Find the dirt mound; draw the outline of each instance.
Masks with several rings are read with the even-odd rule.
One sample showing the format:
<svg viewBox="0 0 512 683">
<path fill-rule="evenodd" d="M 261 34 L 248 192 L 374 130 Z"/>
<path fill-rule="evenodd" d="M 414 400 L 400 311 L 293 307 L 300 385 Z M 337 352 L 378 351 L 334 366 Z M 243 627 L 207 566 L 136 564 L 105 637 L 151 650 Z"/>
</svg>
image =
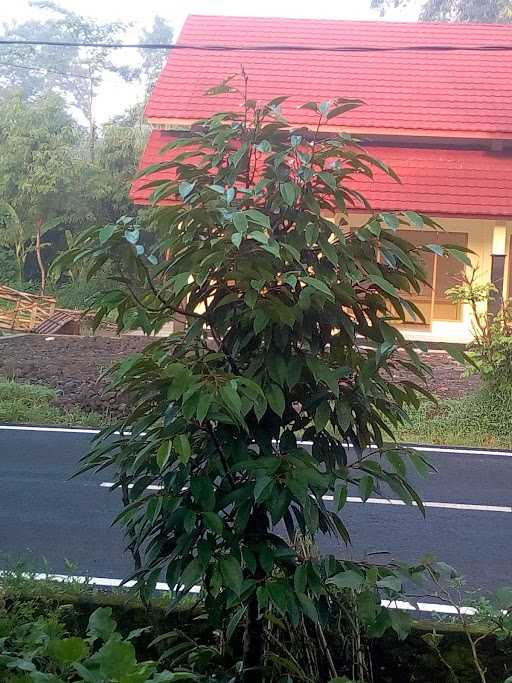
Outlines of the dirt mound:
<svg viewBox="0 0 512 683">
<path fill-rule="evenodd" d="M 126 411 L 126 398 L 114 395 L 107 390 L 105 381 L 100 379 L 100 375 L 115 362 L 134 352 L 142 350 L 148 343 L 148 339 L 143 337 L 63 337 L 57 336 L 48 338 L 31 334 L 0 339 L 0 375 L 18 380 L 49 385 L 59 392 L 58 405 L 66 409 L 76 406 L 89 410 L 120 416 Z M 429 389 L 440 398 L 458 397 L 475 390 L 479 383 L 478 377 L 466 378 L 462 367 L 445 353 L 433 352 L 428 354 L 428 363 L 433 367 L 433 378 L 429 383 Z"/>
</svg>

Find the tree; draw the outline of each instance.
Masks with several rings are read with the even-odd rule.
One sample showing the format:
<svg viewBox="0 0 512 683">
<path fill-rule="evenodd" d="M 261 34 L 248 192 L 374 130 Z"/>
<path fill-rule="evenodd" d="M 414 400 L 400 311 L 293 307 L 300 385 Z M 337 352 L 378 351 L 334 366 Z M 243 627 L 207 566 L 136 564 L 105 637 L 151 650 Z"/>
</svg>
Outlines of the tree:
<svg viewBox="0 0 512 683">
<path fill-rule="evenodd" d="M 410 465 L 425 474 L 429 466 L 420 454 L 392 442 L 394 425 L 404 422 L 407 408 L 417 406 L 427 368 L 393 323 L 421 313 L 409 299 L 425 280 L 420 251 L 396 232 L 401 225 L 437 229 L 435 222 L 414 212 L 376 213 L 350 229 L 346 210 L 354 203 L 370 208 L 353 184 L 361 174 L 370 178 L 376 169 L 394 176 L 392 170 L 366 153 L 349 135 L 320 135 L 320 125 L 359 105 L 358 101 L 340 99 L 303 105 L 318 118 L 314 129 L 293 130 L 278 110 L 284 96 L 260 108 L 228 80 L 214 92 L 236 91 L 246 103 L 241 111 L 218 114 L 200 123 L 170 145 L 172 160 L 145 170 L 170 172 L 171 180 L 153 181 L 155 200 L 173 199 L 176 203 L 158 210 L 158 243 L 150 253 L 139 240 L 139 231 L 130 218 L 86 233 L 62 260 L 62 264 L 92 259 L 91 269 L 110 261 L 118 284 L 100 297 L 98 317 L 114 314 L 121 330 L 141 325 L 147 332 L 159 330 L 169 319 L 187 320 L 185 329 L 150 345 L 145 351 L 122 362 L 115 371 L 115 382 L 133 396 L 130 416 L 104 433 L 83 469 L 113 466 L 128 498 L 120 519 L 143 562 L 135 576 L 149 591 L 163 573 L 179 600 L 199 582 L 213 629 L 221 627 L 228 638 L 243 624 L 243 673 L 234 677 L 247 683 L 271 679 L 271 672 L 290 665 L 289 674 L 304 666 L 303 680 L 327 680 L 337 674 L 322 633 L 339 591 L 350 589 L 357 610 L 376 629 L 403 628 L 403 617 L 381 607 L 380 598 L 397 599 L 406 580 L 421 570 L 368 564 L 301 553 L 299 540 L 327 533 L 348 543 L 350 536 L 341 516 L 352 488 L 364 500 L 388 487 L 405 502 L 423 505 L 407 478 Z M 306 654 L 294 646 L 295 640 L 320 643 L 319 673 L 312 676 Z M 417 383 L 391 377 L 393 368 L 406 368 L 420 379 Z M 284 649 L 277 651 L 271 625 L 275 624 Z M 282 653 L 295 648 L 294 662 Z"/>
<path fill-rule="evenodd" d="M 139 51 L 142 62 L 141 71 L 143 75 L 145 83 L 146 93 L 149 93 L 153 88 L 162 70 L 168 54 L 168 47 L 161 50 L 150 50 L 140 49 Z M 146 44 L 155 44 L 164 43 L 168 44 L 172 42 L 173 32 L 172 28 L 164 18 L 157 15 L 154 18 L 152 27 L 148 30 L 143 30 L 140 35 L 140 42 Z"/>
<path fill-rule="evenodd" d="M 15 94 L 4 99 L 0 106 L 0 196 L 3 218 L 2 242 L 14 248 L 18 264 L 18 277 L 21 282 L 26 255 L 30 251 L 35 249 L 41 277 L 41 290 L 45 289 L 46 269 L 42 255 L 42 239 L 45 233 L 67 219 L 69 208 L 67 199 L 75 189 L 75 181 L 73 161 L 78 139 L 78 129 L 72 117 L 66 113 L 63 102 L 58 96 L 52 95 L 36 99 L 29 104 L 19 95 Z"/>
<path fill-rule="evenodd" d="M 449 21 L 491 23 L 508 23 L 512 21 L 512 0 L 425 0 L 420 15 L 421 21 Z M 412 0 L 372 0 L 372 8 L 379 8 L 383 15 L 388 7 L 400 8 L 409 5 Z"/>
<path fill-rule="evenodd" d="M 126 65 L 120 66 L 111 59 L 113 51 L 100 48 L 90 48 L 42 46 L 3 46 L 0 58 L 0 82 L 9 90 L 15 89 L 29 99 L 51 91 L 60 94 L 71 107 L 79 111 L 88 123 L 90 140 L 90 153 L 92 159 L 97 131 L 94 108 L 96 93 L 106 74 L 113 73 L 128 81 L 138 78 L 138 71 Z M 123 22 L 100 23 L 92 19 L 84 17 L 53 2 L 45 0 L 33 0 L 29 5 L 43 13 L 44 19 L 33 19 L 19 24 L 3 25 L 3 38 L 30 40 L 36 39 L 63 42 L 117 42 L 129 26 Z"/>
</svg>

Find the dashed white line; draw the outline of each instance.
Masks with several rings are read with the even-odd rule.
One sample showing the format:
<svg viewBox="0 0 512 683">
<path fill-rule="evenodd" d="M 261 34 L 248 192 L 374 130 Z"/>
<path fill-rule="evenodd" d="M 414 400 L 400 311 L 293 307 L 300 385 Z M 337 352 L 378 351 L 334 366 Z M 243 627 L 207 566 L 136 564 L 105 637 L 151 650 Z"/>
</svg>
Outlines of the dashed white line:
<svg viewBox="0 0 512 683">
<path fill-rule="evenodd" d="M 30 573 L 26 572 L 21 575 L 25 578 L 40 581 L 47 580 L 62 583 L 78 583 L 92 586 L 118 588 L 118 587 L 131 588 L 135 586 L 136 581 L 128 581 L 124 583 L 122 579 L 116 579 L 100 577 L 92 577 L 73 575 L 42 573 Z M 458 607 L 450 605 L 433 603 L 425 603 L 421 602 L 415 603 L 397 600 L 382 600 L 381 605 L 386 608 L 412 611 L 431 612 L 443 614 L 464 614 L 471 615 L 475 613 L 475 609 L 468 607 Z M 155 589 L 160 592 L 167 592 L 170 590 L 168 584 L 164 582 L 157 582 Z M 190 592 L 196 594 L 201 591 L 201 586 L 196 585 L 191 587 Z M 0 571 L 0 576 L 6 576 L 11 573 L 7 571 Z"/>
<path fill-rule="evenodd" d="M 473 504 L 425 501 L 424 500 L 423 505 L 428 508 L 436 508 L 475 511 L 489 512 L 512 513 L 512 506 L 501 506 Z M 405 502 L 399 499 L 373 498 L 369 498 L 365 503 L 375 504 L 397 506 L 407 506 Z M 352 503 L 364 503 L 363 499 L 359 497 L 347 497 L 347 502 Z M 333 501 L 335 496 L 329 495 L 325 495 L 322 500 L 329 501 Z M 416 501 L 411 504 L 417 506 Z"/>
<path fill-rule="evenodd" d="M 425 508 L 434 508 L 484 512 L 505 513 L 512 513 L 512 506 L 501 506 L 477 504 L 455 503 L 428 501 L 424 501 L 423 504 Z M 368 498 L 365 503 L 374 504 L 396 506 L 405 506 L 408 504 L 399 499 L 375 498 Z M 362 498 L 349 496 L 346 502 L 351 503 L 361 504 L 365 502 Z M 164 489 L 163 485 L 150 485 L 145 489 L 156 491 Z M 114 482 L 101 482 L 100 487 L 107 488 L 111 488 L 115 486 Z M 330 502 L 334 501 L 334 495 L 322 495 L 324 501 Z M 133 488 L 133 484 L 129 484 L 129 488 Z M 417 506 L 416 501 L 411 504 Z"/>
<path fill-rule="evenodd" d="M 111 488 L 116 485 L 114 482 L 102 482 L 99 487 L 107 488 Z M 162 490 L 164 487 L 161 485 L 150 485 L 146 487 L 146 490 Z M 133 484 L 129 484 L 128 487 L 129 489 L 133 488 Z"/>
</svg>

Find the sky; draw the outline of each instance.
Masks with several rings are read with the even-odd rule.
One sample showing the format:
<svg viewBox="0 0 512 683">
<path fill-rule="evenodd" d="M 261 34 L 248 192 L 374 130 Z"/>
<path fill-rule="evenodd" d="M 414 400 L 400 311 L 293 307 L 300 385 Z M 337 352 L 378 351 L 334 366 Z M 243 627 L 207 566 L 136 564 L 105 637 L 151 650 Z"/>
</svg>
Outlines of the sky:
<svg viewBox="0 0 512 683">
<path fill-rule="evenodd" d="M 151 25 L 156 14 L 160 15 L 172 25 L 176 38 L 188 14 L 245 15 L 256 16 L 361 20 L 379 19 L 379 12 L 370 9 L 371 0 L 315 0 L 311 2 L 296 0 L 259 0 L 253 3 L 244 3 L 239 0 L 191 0 L 178 2 L 171 0 L 61 0 L 57 3 L 73 11 L 98 20 L 132 22 L 134 34 L 129 38 L 136 38 L 138 30 Z M 127 84 L 112 75 L 105 80 L 98 94 L 96 105 L 96 117 L 100 124 L 137 101 L 141 96 L 141 85 Z M 36 11 L 30 7 L 29 0 L 18 0 L 8 3 L 4 0 L 0 0 L 0 22 L 23 21 L 37 16 Z M 398 21 L 413 21 L 417 18 L 419 0 L 415 0 L 406 10 L 395 10 L 387 12 L 386 19 Z M 126 51 L 127 55 L 117 55 L 127 61 L 137 59 L 135 51 Z"/>
</svg>

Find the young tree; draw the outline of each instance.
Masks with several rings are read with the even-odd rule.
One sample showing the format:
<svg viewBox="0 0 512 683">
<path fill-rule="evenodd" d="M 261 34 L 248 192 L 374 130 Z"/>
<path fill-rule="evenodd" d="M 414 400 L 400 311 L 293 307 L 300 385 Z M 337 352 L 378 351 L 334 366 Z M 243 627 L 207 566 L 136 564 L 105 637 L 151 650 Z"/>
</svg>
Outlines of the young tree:
<svg viewBox="0 0 512 683">
<path fill-rule="evenodd" d="M 508 23 L 512 21 L 512 0 L 425 0 L 419 16 L 422 21 L 451 21 L 485 23 Z M 383 15 L 388 7 L 398 8 L 410 5 L 411 0 L 372 0 L 371 8 L 379 8 Z"/>
<path fill-rule="evenodd" d="M 408 407 L 417 406 L 427 368 L 393 323 L 421 313 L 409 299 L 425 279 L 419 251 L 396 232 L 401 225 L 436 230 L 436 223 L 413 212 L 374 214 L 356 187 L 359 176 L 371 178 L 375 170 L 395 175 L 385 164 L 371 157 L 348 135 L 319 134 L 320 126 L 361 103 L 342 99 L 303 105 L 318 118 L 316 128 L 291 129 L 278 110 L 284 96 L 259 107 L 227 81 L 213 92 L 236 91 L 246 103 L 241 111 L 214 115 L 168 146 L 173 158 L 146 171 L 165 171 L 172 179 L 154 181 L 154 201 L 173 200 L 159 212 L 159 243 L 148 254 L 130 218 L 87 233 L 62 260 L 64 264 L 92 258 L 92 270 L 109 259 L 117 273 L 118 287 L 100 297 L 98 319 L 114 311 L 121 329 L 136 326 L 155 332 L 171 319 L 186 320 L 185 329 L 159 341 L 117 366 L 116 383 L 132 395 L 130 416 L 105 433 L 83 468 L 114 466 L 129 498 L 121 517 L 144 564 L 135 576 L 150 589 L 163 573 L 180 598 L 199 582 L 213 628 L 223 628 L 228 638 L 243 624 L 243 682 L 257 682 L 289 660 L 272 651 L 270 624 L 287 624 L 284 634 L 303 626 L 309 639 L 321 639 L 336 589 L 354 588 L 356 607 L 377 629 L 396 624 L 396 612 L 380 607 L 380 597 L 396 599 L 405 580 L 419 571 L 301 555 L 297 540 L 328 533 L 348 544 L 350 535 L 343 521 L 344 507 L 353 488 L 362 499 L 391 490 L 404 501 L 423 505 L 406 477 L 409 465 L 423 473 L 429 468 L 420 454 L 392 443 L 394 426 L 404 421 Z M 346 213 L 353 204 L 365 206 L 371 216 L 350 227 Z M 418 377 L 418 383 L 390 376 L 394 368 L 405 368 Z M 324 656 L 321 681 L 336 675 L 331 658 Z"/>
</svg>

